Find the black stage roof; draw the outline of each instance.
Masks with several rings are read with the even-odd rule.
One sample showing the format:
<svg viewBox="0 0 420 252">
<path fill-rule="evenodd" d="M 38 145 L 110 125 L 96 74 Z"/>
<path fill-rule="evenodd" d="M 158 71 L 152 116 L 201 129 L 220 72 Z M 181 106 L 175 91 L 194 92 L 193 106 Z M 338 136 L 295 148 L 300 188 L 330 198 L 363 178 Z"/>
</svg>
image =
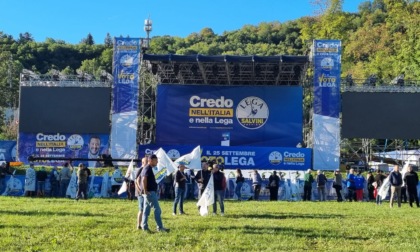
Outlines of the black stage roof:
<svg viewBox="0 0 420 252">
<path fill-rule="evenodd" d="M 176 55 L 172 54 L 164 55 L 143 54 L 143 62 L 146 66 L 146 69 L 154 75 L 157 79 L 158 83 L 167 84 L 202 84 L 225 85 L 302 85 L 309 62 L 309 56 L 290 56 L 286 55 L 274 56 L 239 56 L 223 55 L 219 56 L 191 55 Z"/>
</svg>

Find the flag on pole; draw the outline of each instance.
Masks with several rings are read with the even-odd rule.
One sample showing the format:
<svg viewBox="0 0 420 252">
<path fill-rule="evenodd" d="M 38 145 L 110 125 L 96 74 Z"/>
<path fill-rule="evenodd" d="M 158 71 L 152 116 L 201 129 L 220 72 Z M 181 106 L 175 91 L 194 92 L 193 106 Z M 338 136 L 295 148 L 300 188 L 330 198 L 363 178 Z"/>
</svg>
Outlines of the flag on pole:
<svg viewBox="0 0 420 252">
<path fill-rule="evenodd" d="M 125 177 L 127 179 L 134 181 L 135 177 L 134 179 L 133 170 L 134 170 L 133 165 L 134 167 L 133 159 L 132 159 L 126 172 Z M 125 179 L 124 181 L 118 192 L 118 195 L 120 195 L 127 191 L 128 187 Z"/>
<path fill-rule="evenodd" d="M 72 175 L 66 192 L 66 195 L 72 197 L 70 198 L 74 198 L 76 197 L 77 189 L 77 182 L 76 169 L 73 169 Z"/>
<path fill-rule="evenodd" d="M 169 158 L 165 151 L 161 148 L 159 148 L 154 154 L 156 155 L 158 159 L 158 163 L 156 167 L 153 167 L 153 171 L 155 175 L 156 183 L 160 184 L 160 182 L 165 176 L 170 174 L 176 170 L 177 168 L 173 161 Z"/>
<path fill-rule="evenodd" d="M 390 187 L 389 176 L 386 178 L 385 178 L 381 186 L 378 191 L 378 195 L 380 195 L 382 200 L 385 200 L 386 196 L 387 198 L 388 192 Z"/>
<path fill-rule="evenodd" d="M 190 169 L 201 169 L 201 155 L 200 146 L 198 146 L 190 153 L 185 155 L 180 157 L 181 158 L 176 159 L 174 163 L 175 163 L 177 167 L 180 163 L 182 163 L 187 167 Z"/>
<path fill-rule="evenodd" d="M 208 215 L 208 207 L 212 205 L 213 205 L 214 201 L 215 201 L 214 188 L 213 174 L 211 174 L 211 176 L 207 185 L 202 195 L 197 204 L 200 208 L 200 214 L 201 216 L 205 216 Z"/>
</svg>

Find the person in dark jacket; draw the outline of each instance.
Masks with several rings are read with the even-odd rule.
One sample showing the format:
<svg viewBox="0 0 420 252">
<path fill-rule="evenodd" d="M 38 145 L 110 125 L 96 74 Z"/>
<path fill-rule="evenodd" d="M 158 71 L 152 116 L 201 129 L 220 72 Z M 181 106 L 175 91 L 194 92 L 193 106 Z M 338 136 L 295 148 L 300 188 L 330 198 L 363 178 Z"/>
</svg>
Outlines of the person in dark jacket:
<svg viewBox="0 0 420 252">
<path fill-rule="evenodd" d="M 368 192 L 369 200 L 373 200 L 375 199 L 374 194 L 374 188 L 373 184 L 375 181 L 375 179 L 371 171 L 369 171 L 367 175 L 367 188 Z"/>
<path fill-rule="evenodd" d="M 419 202 L 419 200 L 417 191 L 417 187 L 419 180 L 417 173 L 413 171 L 413 168 L 411 164 L 410 166 L 409 164 L 408 169 L 404 176 L 403 180 L 406 186 L 407 191 L 409 200 L 410 207 L 414 206 L 413 205 L 414 199 L 416 202 L 417 207 L 420 207 Z"/>
<path fill-rule="evenodd" d="M 180 164 L 179 166 L 179 170 L 176 172 L 175 177 L 175 187 L 174 185 L 175 191 L 175 199 L 173 205 L 173 215 L 176 215 L 176 211 L 178 203 L 179 203 L 179 213 L 180 215 L 185 214 L 183 209 L 183 205 L 186 187 L 186 176 L 184 172 L 185 170 L 185 164 Z"/>
<path fill-rule="evenodd" d="M 259 197 L 261 189 L 262 179 L 259 173 L 258 174 L 258 170 L 254 170 L 252 178 L 252 184 L 254 192 L 254 200 L 259 200 Z"/>
<path fill-rule="evenodd" d="M 235 193 L 237 196 L 239 201 L 241 201 L 242 200 L 241 191 L 243 184 L 245 181 L 245 179 L 240 169 L 236 169 L 236 182 Z"/>
<path fill-rule="evenodd" d="M 396 166 L 395 164 L 394 169 L 390 174 L 390 179 L 389 181 L 391 185 L 391 190 L 390 205 L 391 209 L 393 207 L 394 199 L 395 194 L 397 197 L 398 207 L 401 207 L 401 187 L 403 182 L 401 173 L 399 172 L 399 168 L 397 164 Z"/>
<path fill-rule="evenodd" d="M 276 170 L 275 172 L 274 170 L 272 175 L 270 175 L 269 180 L 270 199 L 270 201 L 277 201 L 278 197 L 278 191 L 280 182 L 280 178 L 277 175 Z"/>
<path fill-rule="evenodd" d="M 202 170 L 198 171 L 195 177 L 195 181 L 197 182 L 198 188 L 198 199 L 200 199 L 209 181 L 211 174 L 211 173 L 208 168 L 209 168 L 209 166 L 207 162 L 202 162 Z"/>
<path fill-rule="evenodd" d="M 317 174 L 316 180 L 318 193 L 319 199 L 319 201 L 325 201 L 326 199 L 326 195 L 325 188 L 327 180 L 326 176 L 319 170 L 318 169 Z"/>
<path fill-rule="evenodd" d="M 304 192 L 303 201 L 311 201 L 312 188 L 312 184 L 314 181 L 313 175 L 311 173 L 311 169 L 308 169 L 304 176 Z"/>
<path fill-rule="evenodd" d="M 219 169 L 220 168 L 218 164 L 214 164 L 212 169 L 214 185 L 214 191 L 215 193 L 214 197 L 213 211 L 213 215 L 217 215 L 217 202 L 219 202 L 220 208 L 220 215 L 224 217 L 224 193 L 225 189 L 224 187 L 226 184 L 225 176 L 224 175 Z"/>
<path fill-rule="evenodd" d="M 334 172 L 333 187 L 336 191 L 337 198 L 337 202 L 342 202 L 343 200 L 341 193 L 342 187 L 342 176 L 339 169 L 338 169 Z"/>
<path fill-rule="evenodd" d="M 40 170 L 41 171 L 36 172 L 36 176 L 38 188 L 38 193 L 37 193 L 39 197 L 41 197 L 45 196 L 45 183 L 48 176 L 47 172 L 46 171 L 44 166 L 42 166 Z"/>
</svg>

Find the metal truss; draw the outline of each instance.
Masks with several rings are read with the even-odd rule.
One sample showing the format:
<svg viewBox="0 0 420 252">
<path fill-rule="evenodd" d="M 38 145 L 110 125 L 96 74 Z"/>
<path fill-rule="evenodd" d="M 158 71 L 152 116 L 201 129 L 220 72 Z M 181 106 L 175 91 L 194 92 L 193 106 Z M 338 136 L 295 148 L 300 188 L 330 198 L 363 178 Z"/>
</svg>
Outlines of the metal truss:
<svg viewBox="0 0 420 252">
<path fill-rule="evenodd" d="M 91 75 L 86 74 L 82 75 L 71 75 L 51 74 L 39 75 L 32 72 L 23 71 L 20 76 L 20 86 L 47 87 L 111 87 L 112 83 L 112 78 L 107 77 L 97 80 Z"/>
</svg>

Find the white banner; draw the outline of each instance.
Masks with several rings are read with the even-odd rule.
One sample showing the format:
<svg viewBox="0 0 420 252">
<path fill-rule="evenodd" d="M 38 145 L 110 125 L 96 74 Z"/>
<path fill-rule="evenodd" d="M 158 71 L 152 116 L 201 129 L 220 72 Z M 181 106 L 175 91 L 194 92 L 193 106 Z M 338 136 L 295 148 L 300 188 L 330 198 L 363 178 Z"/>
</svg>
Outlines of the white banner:
<svg viewBox="0 0 420 252">
<path fill-rule="evenodd" d="M 313 117 L 313 132 L 314 136 L 313 153 L 313 170 L 332 170 L 339 169 L 340 161 L 340 122 L 339 118 L 336 118 L 314 114 Z"/>
<path fill-rule="evenodd" d="M 130 111 L 128 112 L 118 113 L 112 115 L 111 140 L 111 156 L 116 159 L 135 159 L 137 156 L 137 152 L 136 148 L 137 144 L 136 140 L 137 138 L 138 116 L 137 111 Z M 121 165 L 126 163 L 118 163 L 117 164 Z"/>
</svg>

